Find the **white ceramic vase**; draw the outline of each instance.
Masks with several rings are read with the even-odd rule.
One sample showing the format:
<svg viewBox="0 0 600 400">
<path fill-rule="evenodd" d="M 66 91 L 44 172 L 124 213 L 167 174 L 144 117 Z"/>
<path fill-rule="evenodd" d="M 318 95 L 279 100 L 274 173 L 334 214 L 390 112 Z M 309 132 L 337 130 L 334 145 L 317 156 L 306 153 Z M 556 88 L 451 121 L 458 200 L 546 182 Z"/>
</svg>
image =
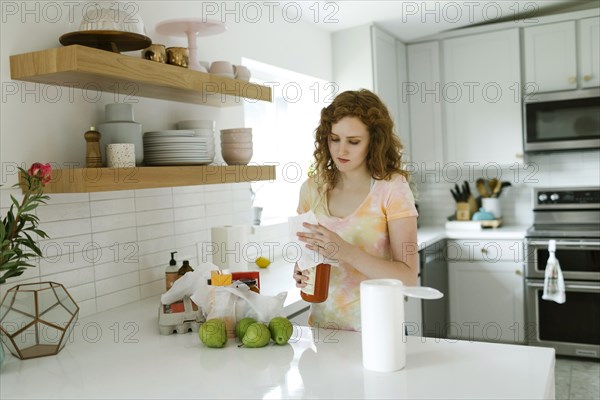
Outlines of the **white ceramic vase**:
<svg viewBox="0 0 600 400">
<path fill-rule="evenodd" d="M 100 144 L 100 148 L 103 152 L 102 156 L 103 160 L 103 165 L 107 165 L 107 159 L 105 149 L 107 144 L 128 143 L 134 144 L 135 160 L 136 165 L 141 165 L 143 162 L 143 144 L 142 125 L 134 121 L 133 108 L 132 104 L 122 103 L 114 103 L 105 105 L 105 117 L 106 121 L 97 125 L 97 130 L 101 133 Z"/>
</svg>

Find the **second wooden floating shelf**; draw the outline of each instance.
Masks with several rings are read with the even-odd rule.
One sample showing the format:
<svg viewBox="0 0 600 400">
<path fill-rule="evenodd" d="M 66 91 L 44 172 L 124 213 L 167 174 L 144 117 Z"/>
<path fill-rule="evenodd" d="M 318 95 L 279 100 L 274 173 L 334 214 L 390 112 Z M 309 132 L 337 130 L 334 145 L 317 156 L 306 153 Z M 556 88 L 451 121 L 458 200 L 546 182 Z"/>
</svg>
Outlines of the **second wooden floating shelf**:
<svg viewBox="0 0 600 400">
<path fill-rule="evenodd" d="M 225 106 L 242 105 L 245 98 L 272 102 L 272 92 L 270 87 L 196 71 L 134 57 L 78 45 L 72 45 L 63 47 L 10 56 L 10 67 L 11 79 L 114 93 L 122 95 L 136 96 L 221 107 Z"/>
<path fill-rule="evenodd" d="M 228 166 L 208 165 L 206 166 L 172 166 L 150 167 L 120 168 L 84 168 L 62 169 L 52 170 L 52 181 L 44 187 L 44 193 L 81 193 L 140 189 L 183 186 L 275 180 L 275 166 L 260 166 L 256 165 L 240 166 Z M 24 183 L 20 176 L 20 185 L 24 190 Z"/>
</svg>

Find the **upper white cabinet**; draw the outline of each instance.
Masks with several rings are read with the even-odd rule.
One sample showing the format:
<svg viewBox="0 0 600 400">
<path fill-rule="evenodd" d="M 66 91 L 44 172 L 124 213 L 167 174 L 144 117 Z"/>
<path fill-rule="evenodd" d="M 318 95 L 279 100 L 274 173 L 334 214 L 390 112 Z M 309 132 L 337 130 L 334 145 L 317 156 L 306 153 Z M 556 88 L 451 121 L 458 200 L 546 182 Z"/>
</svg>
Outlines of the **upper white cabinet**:
<svg viewBox="0 0 600 400">
<path fill-rule="evenodd" d="M 524 28 L 525 83 L 528 91 L 543 92 L 577 89 L 576 40 L 576 21 L 567 21 L 558 23 Z"/>
<path fill-rule="evenodd" d="M 408 103 L 410 112 L 411 160 L 416 163 L 420 169 L 431 170 L 436 164 L 444 161 L 444 145 L 442 125 L 441 88 L 440 70 L 439 41 L 407 45 L 408 64 L 408 80 L 401 83 L 400 99 L 402 103 Z"/>
<path fill-rule="evenodd" d="M 332 35 L 333 53 L 333 76 L 340 92 L 347 90 L 369 89 L 376 93 L 386 105 L 394 121 L 396 131 L 405 147 L 409 147 L 408 122 L 408 114 L 404 115 L 404 105 L 400 103 L 398 91 L 400 80 L 406 80 L 405 47 L 392 36 L 375 26 L 369 25 L 360 26 L 336 32 Z"/>
<path fill-rule="evenodd" d="M 600 18 L 595 17 L 583 19 L 579 21 L 579 66 L 578 71 L 580 86 L 583 88 L 595 87 L 600 86 Z"/>
<path fill-rule="evenodd" d="M 544 92 L 570 90 L 600 86 L 600 29 L 600 18 L 594 17 L 582 19 L 578 21 L 569 21 L 524 28 L 525 81 L 528 92 Z"/>
<path fill-rule="evenodd" d="M 446 162 L 454 162 L 464 167 L 469 166 L 481 167 L 491 163 L 510 165 L 522 161 L 522 142 L 520 58 L 519 30 L 516 28 L 507 30 L 449 39 L 442 41 L 443 84 L 439 88 L 445 118 L 444 125 L 446 140 Z"/>
</svg>

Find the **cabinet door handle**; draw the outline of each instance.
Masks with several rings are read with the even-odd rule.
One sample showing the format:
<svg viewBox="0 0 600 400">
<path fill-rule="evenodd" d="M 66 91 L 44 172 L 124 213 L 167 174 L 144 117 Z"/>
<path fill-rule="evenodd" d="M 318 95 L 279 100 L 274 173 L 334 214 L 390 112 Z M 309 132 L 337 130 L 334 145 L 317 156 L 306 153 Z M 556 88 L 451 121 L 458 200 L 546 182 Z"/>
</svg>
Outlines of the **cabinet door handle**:
<svg viewBox="0 0 600 400">
<path fill-rule="evenodd" d="M 515 274 L 519 276 L 522 276 L 523 275 L 521 270 L 515 270 Z"/>
<path fill-rule="evenodd" d="M 570 84 L 575 84 L 576 82 L 576 77 L 570 77 L 569 76 L 568 81 Z"/>
<path fill-rule="evenodd" d="M 489 251 L 485 248 L 482 248 L 481 251 L 482 254 L 487 254 L 488 252 Z"/>
<path fill-rule="evenodd" d="M 586 82 L 591 80 L 592 79 L 591 75 L 584 75 L 583 80 L 586 81 Z"/>
</svg>

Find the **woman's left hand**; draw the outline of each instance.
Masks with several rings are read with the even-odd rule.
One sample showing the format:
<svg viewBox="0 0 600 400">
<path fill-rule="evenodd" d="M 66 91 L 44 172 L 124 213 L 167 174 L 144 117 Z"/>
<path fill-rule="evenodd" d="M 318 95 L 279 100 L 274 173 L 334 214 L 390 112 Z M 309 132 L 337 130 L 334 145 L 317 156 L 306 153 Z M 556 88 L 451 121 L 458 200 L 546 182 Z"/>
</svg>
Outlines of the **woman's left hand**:
<svg viewBox="0 0 600 400">
<path fill-rule="evenodd" d="M 345 241 L 336 233 L 319 224 L 317 225 L 307 223 L 303 223 L 303 227 L 307 228 L 311 232 L 297 232 L 297 235 L 300 240 L 306 243 L 306 247 L 311 250 L 316 251 L 323 256 L 333 260 L 341 260 L 343 255 L 347 255 L 352 245 Z"/>
</svg>

